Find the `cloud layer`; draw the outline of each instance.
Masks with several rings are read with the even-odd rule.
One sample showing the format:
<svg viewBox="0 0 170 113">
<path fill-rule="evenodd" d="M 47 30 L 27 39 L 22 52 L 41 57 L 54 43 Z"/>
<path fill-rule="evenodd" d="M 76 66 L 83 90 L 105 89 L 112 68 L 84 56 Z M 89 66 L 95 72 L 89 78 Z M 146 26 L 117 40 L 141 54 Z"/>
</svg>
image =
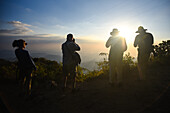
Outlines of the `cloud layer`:
<svg viewBox="0 0 170 113">
<path fill-rule="evenodd" d="M 0 29 L 0 35 L 10 35 L 15 34 L 13 35 L 18 34 L 27 34 L 31 32 L 34 32 L 29 28 L 27 28 L 31 26 L 31 25 L 23 23 L 19 21 L 10 21 L 5 23 L 9 25 L 13 28 L 11 29 Z"/>
</svg>

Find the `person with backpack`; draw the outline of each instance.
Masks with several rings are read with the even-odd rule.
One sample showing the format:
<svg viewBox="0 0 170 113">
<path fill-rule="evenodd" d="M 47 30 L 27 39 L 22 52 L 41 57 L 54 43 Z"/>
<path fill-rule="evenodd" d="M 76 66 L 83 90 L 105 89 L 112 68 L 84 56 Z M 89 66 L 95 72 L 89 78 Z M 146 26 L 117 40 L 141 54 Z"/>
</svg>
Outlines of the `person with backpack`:
<svg viewBox="0 0 170 113">
<path fill-rule="evenodd" d="M 13 47 L 17 47 L 16 51 L 15 49 L 15 54 L 18 60 L 18 64 L 19 76 L 19 85 L 23 88 L 21 89 L 25 91 L 23 92 L 27 95 L 31 95 L 31 90 L 32 78 L 32 74 L 33 70 L 36 70 L 36 66 L 35 66 L 34 62 L 30 56 L 27 50 L 25 50 L 27 43 L 22 39 L 18 39 L 20 40 L 14 40 L 12 44 Z"/>
<path fill-rule="evenodd" d="M 138 32 L 137 30 L 136 33 L 140 33 L 135 37 L 134 43 L 134 47 L 138 47 L 138 58 L 137 56 L 138 63 L 139 79 L 140 80 L 144 80 L 145 78 L 146 71 L 148 62 L 150 57 L 150 54 L 153 50 L 153 45 L 154 39 L 152 34 L 145 31 L 148 29 L 144 29 L 143 26 L 139 26 L 138 28 Z"/>
<path fill-rule="evenodd" d="M 124 38 L 120 36 L 119 37 L 119 33 L 118 29 L 114 28 L 112 32 L 110 32 L 110 36 L 106 43 L 106 47 L 109 48 L 110 46 L 109 59 L 109 83 L 112 85 L 116 85 L 120 86 L 122 82 L 122 67 L 123 53 L 127 50 L 127 46 L 125 38 Z"/>
<path fill-rule="evenodd" d="M 80 51 L 80 48 L 78 44 L 76 43 L 74 37 L 73 39 L 73 34 L 68 34 L 67 37 L 66 43 L 65 41 L 62 45 L 63 61 L 62 60 L 63 64 L 63 73 L 64 77 L 63 88 L 65 89 L 67 86 L 67 79 L 69 76 L 71 80 L 70 80 L 72 84 L 72 91 L 74 91 L 76 87 L 76 79 L 75 81 L 76 75 L 76 67 L 81 61 L 80 57 L 78 53 L 76 53 L 76 51 Z"/>
</svg>

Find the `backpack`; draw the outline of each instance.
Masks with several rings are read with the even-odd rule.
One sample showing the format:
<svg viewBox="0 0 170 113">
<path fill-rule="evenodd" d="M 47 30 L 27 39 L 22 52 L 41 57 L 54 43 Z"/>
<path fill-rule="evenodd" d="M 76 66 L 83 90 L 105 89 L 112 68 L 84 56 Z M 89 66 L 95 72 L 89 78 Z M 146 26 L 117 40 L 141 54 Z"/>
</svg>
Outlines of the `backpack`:
<svg viewBox="0 0 170 113">
<path fill-rule="evenodd" d="M 80 55 L 76 52 L 75 52 L 72 54 L 67 45 L 66 43 L 66 46 L 72 57 L 76 65 L 80 64 L 81 63 L 81 59 Z"/>
<path fill-rule="evenodd" d="M 72 54 L 72 56 L 76 64 L 77 65 L 81 63 L 81 59 L 80 55 L 76 52 Z"/>
</svg>

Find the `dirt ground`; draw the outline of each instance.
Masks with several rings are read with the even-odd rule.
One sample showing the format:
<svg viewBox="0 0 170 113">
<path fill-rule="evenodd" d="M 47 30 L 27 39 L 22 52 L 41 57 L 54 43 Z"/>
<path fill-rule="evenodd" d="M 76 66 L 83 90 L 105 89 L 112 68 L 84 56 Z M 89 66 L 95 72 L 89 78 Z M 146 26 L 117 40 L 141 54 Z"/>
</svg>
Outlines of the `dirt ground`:
<svg viewBox="0 0 170 113">
<path fill-rule="evenodd" d="M 79 91 L 72 93 L 69 89 L 64 93 L 56 86 L 52 85 L 50 81 L 41 82 L 33 88 L 33 93 L 32 97 L 27 97 L 21 94 L 20 90 L 15 80 L 0 80 L 0 108 L 1 106 L 0 112 L 9 113 L 170 113 L 170 77 L 169 73 L 170 73 L 169 67 L 164 67 L 155 69 L 149 71 L 147 75 L 146 80 L 142 81 L 138 81 L 137 78 L 138 72 L 132 72 L 128 75 L 124 74 L 124 78 L 123 85 L 118 87 L 119 86 L 110 86 L 108 83 L 108 75 L 102 75 L 98 77 L 88 80 L 78 84 Z"/>
</svg>

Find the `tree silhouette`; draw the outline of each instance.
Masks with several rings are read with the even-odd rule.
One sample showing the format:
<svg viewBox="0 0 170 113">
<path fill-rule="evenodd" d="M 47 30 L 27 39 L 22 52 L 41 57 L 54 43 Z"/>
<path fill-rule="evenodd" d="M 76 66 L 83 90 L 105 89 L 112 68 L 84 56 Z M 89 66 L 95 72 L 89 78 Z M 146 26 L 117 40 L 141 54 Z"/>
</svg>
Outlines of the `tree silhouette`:
<svg viewBox="0 0 170 113">
<path fill-rule="evenodd" d="M 154 51 L 153 52 L 155 57 L 159 57 L 160 58 L 165 56 L 169 56 L 170 54 L 170 40 L 166 40 L 168 41 L 162 41 L 162 43 L 158 43 L 160 44 L 154 46 Z"/>
</svg>

